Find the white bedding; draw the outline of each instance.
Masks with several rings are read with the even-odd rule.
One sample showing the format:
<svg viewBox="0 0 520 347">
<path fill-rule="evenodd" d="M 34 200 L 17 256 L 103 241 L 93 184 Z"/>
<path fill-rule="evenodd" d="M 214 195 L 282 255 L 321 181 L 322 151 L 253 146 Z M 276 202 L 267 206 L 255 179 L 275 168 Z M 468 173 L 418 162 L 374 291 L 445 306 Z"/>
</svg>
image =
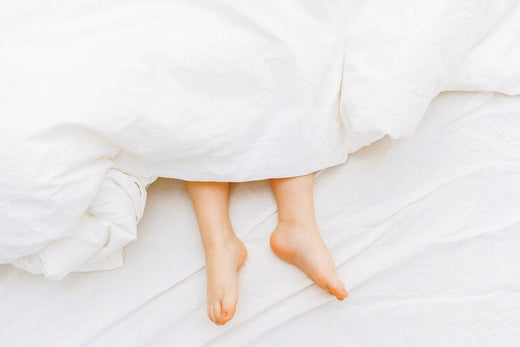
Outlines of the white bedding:
<svg viewBox="0 0 520 347">
<path fill-rule="evenodd" d="M 123 265 L 122 248 L 136 238 L 136 226 L 144 210 L 147 186 L 158 177 L 200 180 L 239 181 L 299 175 L 343 163 L 351 153 L 386 135 L 396 139 L 412 136 L 432 99 L 443 90 L 492 91 L 512 95 L 520 93 L 520 0 L 432 0 L 387 2 L 354 0 L 317 2 L 309 0 L 246 2 L 226 0 L 134 0 L 59 0 L 45 3 L 29 0 L 0 3 L 0 219 L 0 261 L 58 281 L 71 272 L 113 269 Z"/>
<path fill-rule="evenodd" d="M 124 266 L 110 271 L 70 274 L 61 281 L 52 281 L 8 265 L 0 265 L 0 344 L 8 346 L 173 346 L 288 346 L 326 345 L 331 346 L 492 346 L 515 347 L 520 344 L 520 280 L 518 247 L 520 240 L 520 98 L 494 93 L 456 93 L 442 93 L 429 108 L 415 135 L 407 139 L 394 140 L 386 137 L 351 155 L 346 163 L 323 171 L 315 176 L 317 217 L 320 228 L 346 283 L 350 296 L 343 302 L 334 301 L 297 269 L 278 259 L 269 249 L 268 238 L 276 223 L 276 205 L 267 181 L 232 184 L 231 215 L 234 228 L 249 250 L 248 260 L 240 272 L 239 286 L 240 297 L 236 316 L 224 327 L 215 326 L 206 318 L 204 260 L 194 215 L 183 181 L 160 179 L 151 186 L 145 215 L 138 228 L 137 239 L 125 248 Z"/>
</svg>

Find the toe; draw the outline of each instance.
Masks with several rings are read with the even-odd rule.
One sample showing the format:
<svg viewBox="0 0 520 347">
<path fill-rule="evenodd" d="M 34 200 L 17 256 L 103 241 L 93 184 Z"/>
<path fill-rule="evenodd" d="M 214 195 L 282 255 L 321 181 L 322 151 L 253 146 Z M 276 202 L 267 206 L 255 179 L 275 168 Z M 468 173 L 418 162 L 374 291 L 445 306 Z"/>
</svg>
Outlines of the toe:
<svg viewBox="0 0 520 347">
<path fill-rule="evenodd" d="M 221 312 L 219 322 L 220 320 L 223 324 L 227 322 L 232 318 L 234 314 L 236 309 L 237 297 L 236 295 L 228 294 L 223 297 L 222 301 Z"/>
<path fill-rule="evenodd" d="M 223 323 L 220 321 L 221 309 L 221 305 L 220 301 L 216 301 L 213 305 L 213 310 L 215 319 L 215 323 L 218 325 L 220 325 Z"/>
<path fill-rule="evenodd" d="M 217 324 L 217 321 L 214 312 L 214 308 L 212 304 L 208 304 L 207 309 L 208 316 L 213 323 Z"/>
<path fill-rule="evenodd" d="M 346 290 L 342 289 L 337 291 L 332 295 L 336 296 L 337 299 L 341 301 L 345 299 L 348 295 L 348 292 Z"/>
<path fill-rule="evenodd" d="M 328 287 L 330 288 L 330 293 L 333 295 L 337 297 L 337 299 L 341 300 L 345 299 L 348 295 L 348 293 L 345 289 L 345 287 L 342 281 L 338 279 L 330 283 Z"/>
</svg>

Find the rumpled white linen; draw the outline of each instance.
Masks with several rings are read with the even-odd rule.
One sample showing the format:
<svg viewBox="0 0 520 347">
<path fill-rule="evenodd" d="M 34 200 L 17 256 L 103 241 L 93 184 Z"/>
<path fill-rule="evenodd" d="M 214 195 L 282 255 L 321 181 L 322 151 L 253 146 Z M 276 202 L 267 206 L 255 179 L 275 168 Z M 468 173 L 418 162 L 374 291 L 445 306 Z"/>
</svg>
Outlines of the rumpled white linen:
<svg viewBox="0 0 520 347">
<path fill-rule="evenodd" d="M 520 213 L 520 97 L 486 92 L 448 92 L 435 97 L 413 137 L 394 140 L 387 137 L 352 154 L 346 163 L 326 170 L 315 176 L 315 200 L 318 225 L 349 292 L 348 300 L 339 302 L 322 290 L 297 268 L 279 259 L 269 248 L 269 238 L 277 222 L 276 204 L 268 181 L 231 184 L 230 215 L 235 231 L 248 247 L 248 258 L 239 275 L 239 301 L 235 317 L 224 326 L 216 326 L 207 318 L 204 252 L 197 230 L 197 222 L 185 185 L 179 180 L 159 180 L 150 187 L 145 215 L 138 226 L 138 239 L 125 248 L 125 265 L 115 270 L 68 274 L 62 281 L 51 281 L 7 265 L 0 265 L 0 342 L 9 347 L 101 346 L 212 346 L 348 346 L 359 347 L 474 346 L 518 347 L 519 343 L 520 307 L 520 251 Z"/>
<path fill-rule="evenodd" d="M 132 241 L 146 201 L 146 187 L 158 177 L 208 181 L 245 181 L 304 174 L 343 163 L 352 152 L 386 135 L 396 138 L 412 135 L 431 100 L 442 90 L 490 90 L 510 94 L 520 94 L 519 49 L 506 49 L 518 43 L 518 0 L 396 1 L 390 4 L 377 1 L 289 1 L 237 2 L 229 0 L 129 1 L 94 0 L 39 2 L 25 0 L 0 4 L 0 144 L 0 261 L 59 280 L 71 272 L 108 269 L 122 265 L 122 247 Z"/>
</svg>

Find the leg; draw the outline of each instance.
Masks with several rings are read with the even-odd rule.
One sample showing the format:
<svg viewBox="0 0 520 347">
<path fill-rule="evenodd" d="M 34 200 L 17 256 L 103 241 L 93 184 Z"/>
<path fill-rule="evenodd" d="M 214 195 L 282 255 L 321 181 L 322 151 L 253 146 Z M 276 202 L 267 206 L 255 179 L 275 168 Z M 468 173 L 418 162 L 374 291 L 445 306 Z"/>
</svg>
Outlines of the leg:
<svg viewBox="0 0 520 347">
<path fill-rule="evenodd" d="M 233 317 L 238 299 L 237 272 L 244 263 L 247 256 L 247 251 L 244 245 L 233 232 L 228 210 L 229 192 L 229 183 L 219 182 L 193 182 L 187 181 L 186 183 L 195 211 L 205 253 L 207 284 L 207 295 L 208 315 L 212 321 L 218 325 L 224 324 Z"/>
<path fill-rule="evenodd" d="M 313 199 L 313 173 L 302 176 L 270 180 L 277 203 L 279 217 L 278 224 L 270 239 L 272 249 L 280 258 L 298 267 L 322 288 L 341 300 L 349 296 L 343 283 L 339 278 L 331 255 L 321 236 L 316 222 Z"/>
</svg>

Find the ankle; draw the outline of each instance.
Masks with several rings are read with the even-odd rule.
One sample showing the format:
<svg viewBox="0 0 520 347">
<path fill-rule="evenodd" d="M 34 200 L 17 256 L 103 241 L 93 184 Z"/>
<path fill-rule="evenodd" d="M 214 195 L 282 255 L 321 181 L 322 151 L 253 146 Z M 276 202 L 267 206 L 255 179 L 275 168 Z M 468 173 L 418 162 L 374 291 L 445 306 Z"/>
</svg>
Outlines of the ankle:
<svg viewBox="0 0 520 347">
<path fill-rule="evenodd" d="M 205 252 L 214 252 L 224 250 L 228 250 L 234 246 L 238 239 L 232 230 L 231 232 L 223 233 L 216 233 L 210 234 L 211 236 L 203 240 L 203 245 Z"/>
<path fill-rule="evenodd" d="M 243 265 L 247 257 L 247 249 L 244 243 L 237 237 L 233 234 L 229 239 L 221 239 L 215 242 L 211 242 L 210 244 L 204 245 L 204 251 L 206 262 L 207 264 L 209 259 L 216 258 L 223 258 L 232 259 L 236 262 L 237 270 Z"/>
</svg>

